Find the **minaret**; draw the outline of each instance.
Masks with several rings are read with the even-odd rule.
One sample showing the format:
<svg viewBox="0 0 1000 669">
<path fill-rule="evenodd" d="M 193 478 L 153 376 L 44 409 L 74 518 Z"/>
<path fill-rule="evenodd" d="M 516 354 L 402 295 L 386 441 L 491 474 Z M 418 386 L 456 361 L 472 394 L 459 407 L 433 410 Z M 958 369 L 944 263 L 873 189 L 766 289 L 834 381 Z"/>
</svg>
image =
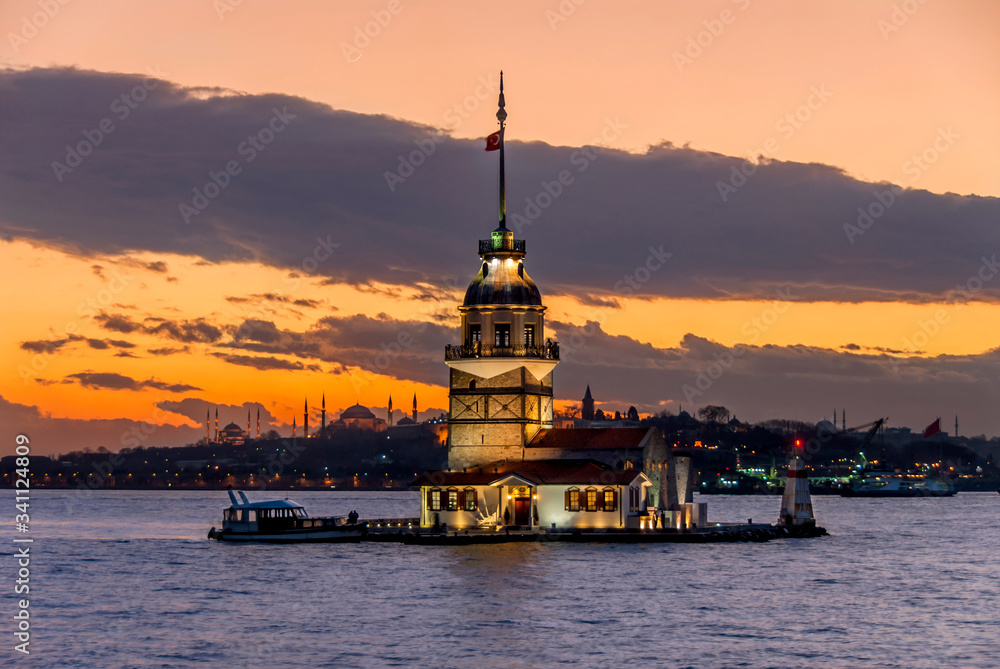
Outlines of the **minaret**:
<svg viewBox="0 0 1000 669">
<path fill-rule="evenodd" d="M 320 438 L 325 438 L 326 417 L 325 400 L 325 391 L 322 396 L 321 407 L 321 425 Z"/>
<path fill-rule="evenodd" d="M 206 444 L 211 443 L 210 436 L 210 410 L 206 407 Z"/>
<path fill-rule="evenodd" d="M 248 408 L 247 424 L 246 439 L 250 439 L 251 433 L 251 412 Z"/>
<path fill-rule="evenodd" d="M 216 406 L 215 413 L 215 441 L 218 442 L 219 438 L 218 415 L 218 409 Z"/>
<path fill-rule="evenodd" d="M 391 427 L 393 426 L 393 409 L 392 398 L 390 394 L 388 401 L 388 426 Z"/>
<path fill-rule="evenodd" d="M 306 398 L 304 401 L 304 411 L 303 434 L 303 438 L 309 438 L 308 417 L 308 402 Z"/>
<path fill-rule="evenodd" d="M 958 417 L 956 413 L 955 422 L 955 435 L 956 439 L 959 435 L 959 431 L 958 433 L 959 428 Z"/>
<path fill-rule="evenodd" d="M 594 400 L 591 393 L 591 390 L 588 383 L 585 394 L 582 400 L 582 406 L 581 417 L 585 420 L 594 420 L 594 415 L 595 411 L 594 406 Z"/>
<path fill-rule="evenodd" d="M 500 128 L 487 138 L 486 151 L 499 150 L 498 226 L 490 233 L 490 239 L 479 239 L 478 254 L 481 259 L 478 273 L 470 283 L 459 311 L 461 316 L 460 345 L 446 347 L 445 360 L 450 369 L 448 430 L 449 468 L 454 470 L 503 459 L 521 459 L 524 446 L 541 430 L 553 427 L 553 371 L 559 360 L 558 344 L 544 339 L 544 308 L 539 290 L 524 269 L 525 241 L 514 239 L 514 233 L 506 227 L 505 150 L 504 134 L 507 117 L 501 72 L 501 86 L 496 117 Z"/>
<path fill-rule="evenodd" d="M 294 416 L 293 415 L 292 434 L 293 435 L 291 435 L 293 439 L 296 438 L 296 420 Z"/>
<path fill-rule="evenodd" d="M 841 413 L 842 421 L 842 430 L 846 431 L 846 409 L 842 409 Z"/>
<path fill-rule="evenodd" d="M 412 419 L 415 424 L 417 421 L 417 417 L 418 413 L 417 408 L 417 398 L 415 393 L 413 397 L 412 414 Z"/>
<path fill-rule="evenodd" d="M 259 441 L 260 438 L 260 413 L 259 404 L 257 408 L 256 427 L 256 436 Z"/>
<path fill-rule="evenodd" d="M 834 409 L 833 415 L 833 419 L 832 424 L 833 422 L 834 429 L 836 429 L 837 420 L 837 416 L 836 409 Z"/>
</svg>

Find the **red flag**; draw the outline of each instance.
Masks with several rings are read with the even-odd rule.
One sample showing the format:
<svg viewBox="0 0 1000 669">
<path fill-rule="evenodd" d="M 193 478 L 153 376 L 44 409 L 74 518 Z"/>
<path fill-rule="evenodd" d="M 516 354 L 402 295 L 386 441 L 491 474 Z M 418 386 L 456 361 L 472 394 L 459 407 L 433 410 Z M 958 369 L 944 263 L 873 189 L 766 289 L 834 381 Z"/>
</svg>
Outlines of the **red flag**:
<svg viewBox="0 0 1000 669">
<path fill-rule="evenodd" d="M 937 433 L 941 432 L 940 422 L 940 418 L 929 425 L 924 431 L 923 436 L 925 438 L 929 437 Z"/>
<path fill-rule="evenodd" d="M 486 137 L 486 151 L 491 151 L 498 150 L 502 143 L 503 131 L 502 129 Z"/>
</svg>

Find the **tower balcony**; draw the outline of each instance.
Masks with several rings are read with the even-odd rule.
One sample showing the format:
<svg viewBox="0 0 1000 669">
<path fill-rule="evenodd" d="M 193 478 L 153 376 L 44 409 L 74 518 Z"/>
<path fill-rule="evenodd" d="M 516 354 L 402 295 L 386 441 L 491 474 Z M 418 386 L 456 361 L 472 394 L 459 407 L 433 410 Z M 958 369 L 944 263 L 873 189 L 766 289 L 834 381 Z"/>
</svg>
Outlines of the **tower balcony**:
<svg viewBox="0 0 1000 669">
<path fill-rule="evenodd" d="M 555 341 L 551 341 L 539 346 L 518 346 L 500 347 L 477 343 L 465 345 L 445 345 L 445 361 L 501 358 L 525 358 L 559 361 L 559 344 Z"/>
<path fill-rule="evenodd" d="M 525 245 L 525 240 L 513 239 L 512 235 L 495 235 L 490 239 L 483 239 L 479 240 L 479 255 L 485 255 L 490 253 L 505 252 L 522 254 L 526 254 Z"/>
</svg>

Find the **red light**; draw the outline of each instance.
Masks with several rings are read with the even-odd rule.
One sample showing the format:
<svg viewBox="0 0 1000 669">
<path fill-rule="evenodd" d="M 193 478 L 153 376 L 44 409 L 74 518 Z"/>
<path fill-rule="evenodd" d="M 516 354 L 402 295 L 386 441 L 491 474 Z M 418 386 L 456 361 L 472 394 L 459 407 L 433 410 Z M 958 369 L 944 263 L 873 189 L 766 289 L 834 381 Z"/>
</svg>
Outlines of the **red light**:
<svg viewBox="0 0 1000 669">
<path fill-rule="evenodd" d="M 798 447 L 802 446 L 801 445 L 801 440 L 796 440 L 795 442 L 795 446 Z"/>
</svg>

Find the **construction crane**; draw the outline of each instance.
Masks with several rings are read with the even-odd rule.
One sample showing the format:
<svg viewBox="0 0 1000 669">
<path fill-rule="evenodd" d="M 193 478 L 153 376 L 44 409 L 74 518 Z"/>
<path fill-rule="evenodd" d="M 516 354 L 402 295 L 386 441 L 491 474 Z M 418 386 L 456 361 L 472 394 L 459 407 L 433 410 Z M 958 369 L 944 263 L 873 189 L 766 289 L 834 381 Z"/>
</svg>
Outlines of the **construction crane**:
<svg viewBox="0 0 1000 669">
<path fill-rule="evenodd" d="M 841 435 L 852 432 L 857 432 L 863 430 L 867 430 L 859 447 L 859 453 L 861 453 L 863 459 L 863 452 L 871 442 L 873 438 L 884 426 L 888 420 L 888 416 L 862 425 L 846 429 L 839 432 L 836 434 Z M 867 459 L 864 464 L 867 466 Z"/>
</svg>

